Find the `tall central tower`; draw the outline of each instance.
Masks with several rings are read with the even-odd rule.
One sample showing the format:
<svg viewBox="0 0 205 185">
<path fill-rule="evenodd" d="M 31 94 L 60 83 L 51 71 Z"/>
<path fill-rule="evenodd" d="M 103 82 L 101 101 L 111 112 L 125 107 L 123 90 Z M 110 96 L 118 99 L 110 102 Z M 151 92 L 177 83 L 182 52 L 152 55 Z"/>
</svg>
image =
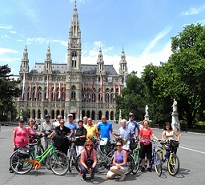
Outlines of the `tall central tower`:
<svg viewBox="0 0 205 185">
<path fill-rule="evenodd" d="M 69 31 L 68 45 L 67 54 L 67 60 L 66 81 L 66 103 L 65 101 L 66 113 L 68 114 L 70 113 L 77 114 L 77 118 L 80 118 L 81 92 L 82 86 L 81 81 L 82 83 L 81 63 L 81 33 L 77 10 L 76 3 L 75 4 L 72 19 Z"/>
</svg>

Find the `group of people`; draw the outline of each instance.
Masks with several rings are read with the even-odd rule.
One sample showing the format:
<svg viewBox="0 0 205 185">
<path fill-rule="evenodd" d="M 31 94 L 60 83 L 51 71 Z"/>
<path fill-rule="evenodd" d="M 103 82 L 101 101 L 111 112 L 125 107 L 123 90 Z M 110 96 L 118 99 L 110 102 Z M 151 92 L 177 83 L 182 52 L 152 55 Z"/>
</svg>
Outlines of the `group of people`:
<svg viewBox="0 0 205 185">
<path fill-rule="evenodd" d="M 118 135 L 114 133 L 111 123 L 107 121 L 105 116 L 102 116 L 101 121 L 96 125 L 91 118 L 84 117 L 83 120 L 80 120 L 76 123 L 73 119 L 73 115 L 69 113 L 67 123 L 60 114 L 54 123 L 50 121 L 50 116 L 48 115 L 45 116 L 45 121 L 39 125 L 36 131 L 35 122 L 32 118 L 28 122 L 28 127 L 24 127 L 24 120 L 19 120 L 19 125 L 15 129 L 14 127 L 12 137 L 13 147 L 14 151 L 17 147 L 22 147 L 26 146 L 30 142 L 32 142 L 32 136 L 39 135 L 43 134 L 42 141 L 45 150 L 51 142 L 51 138 L 55 138 L 57 134 L 59 136 L 63 136 L 61 141 L 57 147 L 60 150 L 66 154 L 70 146 L 70 141 L 66 138 L 75 138 L 75 142 L 77 155 L 81 154 L 80 161 L 80 166 L 82 173 L 82 180 L 86 180 L 86 174 L 91 172 L 91 181 L 94 181 L 94 175 L 97 170 L 97 155 L 94 146 L 93 142 L 90 140 L 94 137 L 101 138 L 106 138 L 108 142 L 111 138 L 110 135 L 117 139 L 116 142 L 116 146 L 117 150 L 114 154 L 113 165 L 110 169 L 107 174 L 107 179 L 112 179 L 116 177 L 116 176 L 120 176 L 119 181 L 123 181 L 125 178 L 125 174 L 128 170 L 127 159 L 131 138 L 139 139 L 140 155 L 142 160 L 141 167 L 142 165 L 141 171 L 144 172 L 145 170 L 145 155 L 147 159 L 147 170 L 151 172 L 150 162 L 152 155 L 152 150 L 151 137 L 156 140 L 159 139 L 154 135 L 153 131 L 149 126 L 149 121 L 145 120 L 139 124 L 134 120 L 134 114 L 130 112 L 128 121 L 124 119 L 121 122 L 121 126 L 118 131 Z M 162 140 L 170 139 L 174 139 L 174 135 L 178 136 L 177 137 L 178 141 L 180 141 L 180 135 L 176 131 L 172 130 L 170 122 L 166 122 L 162 135 Z M 9 172 L 12 172 L 11 168 Z"/>
</svg>

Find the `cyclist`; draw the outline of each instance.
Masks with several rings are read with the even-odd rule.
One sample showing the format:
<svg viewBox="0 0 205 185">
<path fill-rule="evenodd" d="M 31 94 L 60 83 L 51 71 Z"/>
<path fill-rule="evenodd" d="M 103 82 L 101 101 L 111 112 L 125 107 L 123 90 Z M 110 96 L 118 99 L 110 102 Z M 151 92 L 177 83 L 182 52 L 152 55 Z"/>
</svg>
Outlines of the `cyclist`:
<svg viewBox="0 0 205 185">
<path fill-rule="evenodd" d="M 180 135 L 177 131 L 173 130 L 170 122 L 166 122 L 164 126 L 164 128 L 162 134 L 162 139 L 163 141 L 167 140 L 171 141 L 169 140 L 175 140 L 175 138 L 176 136 L 178 141 L 180 144 Z M 177 147 L 174 147 L 174 152 L 176 155 L 177 149 Z"/>
<path fill-rule="evenodd" d="M 53 131 L 51 135 L 54 141 L 54 145 L 61 151 L 67 155 L 67 153 L 69 146 L 69 140 L 64 136 L 72 137 L 70 136 L 74 133 L 73 132 L 70 128 L 65 127 L 64 124 L 65 123 L 64 119 L 60 119 L 60 125 L 56 127 L 54 131 Z"/>
<path fill-rule="evenodd" d="M 87 131 L 87 136 L 86 134 L 87 139 L 92 139 L 90 138 L 97 137 L 98 138 L 99 137 L 99 133 L 96 125 L 94 124 L 93 123 L 92 119 L 90 118 L 88 118 L 88 123 L 86 127 L 85 125 L 85 127 Z"/>
<path fill-rule="evenodd" d="M 24 120 L 22 119 L 20 119 L 18 124 L 19 126 L 14 128 L 13 130 L 12 137 L 13 148 L 14 152 L 18 147 L 25 147 L 28 143 L 28 129 L 24 127 Z M 11 173 L 13 173 L 13 171 L 10 166 L 9 171 Z"/>
<path fill-rule="evenodd" d="M 27 128 L 28 130 L 29 143 L 31 143 L 35 142 L 35 140 L 34 136 L 39 135 L 40 135 L 40 132 L 36 132 L 34 128 L 35 124 L 35 121 L 33 119 L 29 119 L 28 124 L 29 127 Z"/>
<path fill-rule="evenodd" d="M 42 143 L 44 147 L 44 151 L 45 150 L 47 149 L 49 144 L 51 144 L 51 141 L 48 139 L 52 136 L 50 135 L 54 129 L 53 123 L 50 121 L 50 115 L 46 114 L 48 115 L 45 115 L 45 122 L 41 123 L 40 129 L 41 135 L 42 133 L 44 137 L 40 138 L 42 139 Z"/>
<path fill-rule="evenodd" d="M 150 171 L 151 173 L 150 161 L 152 157 L 152 143 L 150 142 L 151 138 L 151 136 L 156 140 L 158 140 L 156 136 L 154 135 L 153 131 L 149 126 L 149 122 L 148 120 L 144 120 L 144 126 L 142 130 L 140 130 L 140 135 L 139 133 L 140 139 L 140 155 L 142 162 L 142 167 L 141 171 L 144 172 L 145 170 L 145 153 L 147 157 L 147 167 L 148 171 Z"/>
<path fill-rule="evenodd" d="M 86 126 L 88 123 L 88 118 L 89 117 L 85 116 L 83 118 L 83 126 Z"/>
<path fill-rule="evenodd" d="M 56 127 L 60 125 L 60 120 L 63 118 L 61 117 L 63 116 L 59 115 L 58 114 L 57 119 L 53 124 L 55 128 Z"/>
<path fill-rule="evenodd" d="M 123 151 L 122 145 L 123 147 L 123 142 L 122 140 L 118 140 L 116 143 L 117 150 L 114 154 L 113 163 L 113 165 L 108 172 L 106 177 L 108 178 L 106 179 L 112 179 L 119 175 L 120 176 L 121 176 L 119 180 L 119 181 L 123 181 L 124 180 L 126 176 L 125 174 L 128 170 L 127 159 L 128 154 L 127 153 L 124 149 Z"/>
<path fill-rule="evenodd" d="M 70 114 L 68 116 L 68 122 L 65 123 L 64 126 L 67 127 L 73 131 L 73 133 L 71 137 L 74 137 L 74 134 L 76 130 L 78 127 L 76 123 L 75 121 L 74 123 L 73 116 L 74 115 Z"/>
<path fill-rule="evenodd" d="M 80 168 L 82 171 L 83 175 L 81 179 L 82 180 L 86 180 L 86 173 L 91 173 L 91 180 L 93 183 L 94 179 L 94 173 L 97 172 L 97 158 L 96 151 L 94 149 L 94 144 L 90 141 L 86 141 L 84 145 L 84 149 L 81 154 L 80 161 Z"/>
<path fill-rule="evenodd" d="M 75 143 L 76 147 L 76 150 L 77 156 L 81 153 L 84 148 L 84 144 L 86 141 L 87 130 L 85 129 L 83 125 L 83 121 L 81 120 L 79 120 L 78 123 L 78 127 L 75 134 L 76 139 Z"/>
<path fill-rule="evenodd" d="M 135 137 L 134 132 L 130 127 L 126 126 L 127 121 L 124 119 L 121 121 L 121 125 L 123 125 L 119 128 L 118 133 L 119 137 L 122 138 L 124 146 L 123 145 L 123 149 L 124 149 L 128 150 L 130 147 L 130 139 L 134 137 Z"/>
<path fill-rule="evenodd" d="M 100 137 L 103 138 L 107 138 L 109 142 L 110 138 L 110 133 L 112 134 L 114 138 L 118 138 L 117 137 L 113 131 L 112 124 L 108 122 L 107 121 L 105 116 L 103 115 L 101 119 L 102 121 L 103 122 L 99 122 L 97 127 L 99 131 Z"/>
<path fill-rule="evenodd" d="M 140 130 L 139 129 L 138 123 L 135 121 L 134 120 L 134 114 L 130 112 L 129 115 L 129 121 L 127 123 L 128 128 L 132 129 L 134 132 L 134 137 L 137 138 L 139 134 Z M 136 130 L 137 128 L 137 132 L 136 134 Z"/>
</svg>

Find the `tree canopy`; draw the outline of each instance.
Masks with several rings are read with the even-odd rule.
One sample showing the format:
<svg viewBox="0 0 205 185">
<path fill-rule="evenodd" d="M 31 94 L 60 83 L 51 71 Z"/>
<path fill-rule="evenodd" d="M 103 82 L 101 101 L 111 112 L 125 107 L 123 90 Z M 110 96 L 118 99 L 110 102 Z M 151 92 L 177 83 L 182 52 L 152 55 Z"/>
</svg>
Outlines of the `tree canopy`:
<svg viewBox="0 0 205 185">
<path fill-rule="evenodd" d="M 9 65 L 2 65 L 4 66 L 0 66 L 0 119 L 3 120 L 7 119 L 7 115 L 9 111 L 10 111 L 13 116 L 16 116 L 14 115 L 15 113 L 13 103 L 13 99 L 20 96 L 20 91 L 17 85 L 19 82 L 13 79 L 12 76 L 11 74 L 10 76 L 11 69 L 7 66 Z"/>
</svg>

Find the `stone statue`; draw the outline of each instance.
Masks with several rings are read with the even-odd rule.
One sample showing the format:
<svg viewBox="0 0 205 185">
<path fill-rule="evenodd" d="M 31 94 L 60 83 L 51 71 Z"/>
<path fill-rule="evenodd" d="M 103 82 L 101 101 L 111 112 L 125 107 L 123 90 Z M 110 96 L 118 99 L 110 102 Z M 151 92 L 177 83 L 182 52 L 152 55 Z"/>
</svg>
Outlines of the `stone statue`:
<svg viewBox="0 0 205 185">
<path fill-rule="evenodd" d="M 146 105 L 145 110 L 146 115 L 148 115 L 148 105 Z"/>
<path fill-rule="evenodd" d="M 173 110 L 173 112 L 177 112 L 177 102 L 174 98 L 173 106 L 172 104 Z"/>
</svg>

